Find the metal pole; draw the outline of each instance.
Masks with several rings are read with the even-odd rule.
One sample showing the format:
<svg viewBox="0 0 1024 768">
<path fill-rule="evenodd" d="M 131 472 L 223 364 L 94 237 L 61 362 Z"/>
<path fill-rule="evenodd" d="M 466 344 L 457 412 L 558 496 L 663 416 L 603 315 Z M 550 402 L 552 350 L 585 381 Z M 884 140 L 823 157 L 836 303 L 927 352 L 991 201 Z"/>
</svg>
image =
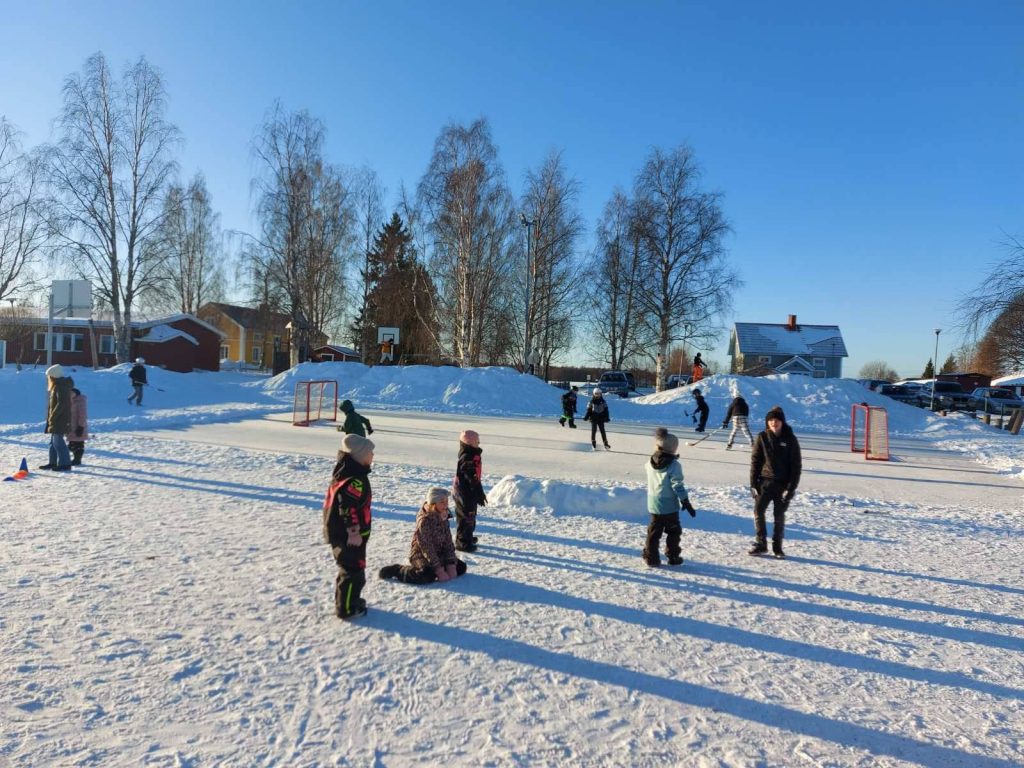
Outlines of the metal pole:
<svg viewBox="0 0 1024 768">
<path fill-rule="evenodd" d="M 935 343 L 935 351 L 933 361 L 933 384 L 931 394 L 931 399 L 930 410 L 934 411 L 935 393 L 935 389 L 937 380 L 938 366 L 938 347 L 939 335 L 942 329 L 935 329 L 935 334 L 936 338 Z"/>
<path fill-rule="evenodd" d="M 530 316 L 531 286 L 531 277 L 532 273 L 531 256 L 532 227 L 536 222 L 527 219 L 524 213 L 521 212 L 521 222 L 527 229 L 526 275 L 526 312 L 524 330 L 524 336 L 525 350 L 523 372 L 528 370 L 531 351 Z"/>
</svg>

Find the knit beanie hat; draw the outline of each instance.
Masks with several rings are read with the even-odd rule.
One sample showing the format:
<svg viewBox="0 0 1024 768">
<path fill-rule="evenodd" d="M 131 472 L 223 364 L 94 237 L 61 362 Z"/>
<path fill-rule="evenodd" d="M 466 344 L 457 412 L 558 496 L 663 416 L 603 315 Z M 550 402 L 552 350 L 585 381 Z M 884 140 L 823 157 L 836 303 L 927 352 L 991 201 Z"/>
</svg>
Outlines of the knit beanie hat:
<svg viewBox="0 0 1024 768">
<path fill-rule="evenodd" d="M 655 432 L 655 445 L 657 449 L 669 454 L 676 454 L 679 444 L 678 437 L 670 433 L 665 427 L 658 427 Z"/>
<path fill-rule="evenodd" d="M 479 445 L 479 434 L 473 430 L 464 430 L 460 435 L 460 442 L 476 447 Z"/>
<path fill-rule="evenodd" d="M 785 416 L 783 410 L 780 406 L 774 406 L 767 412 L 765 420 L 767 425 L 768 421 L 774 418 L 778 418 L 784 425 L 786 422 Z"/>
<path fill-rule="evenodd" d="M 58 364 L 55 364 L 46 369 L 45 374 L 48 378 L 56 379 L 63 378 L 64 374 L 62 366 Z"/>
<path fill-rule="evenodd" d="M 425 504 L 430 505 L 435 504 L 443 500 L 447 500 L 449 496 L 449 492 L 446 488 L 438 487 L 433 487 L 428 490 L 425 500 Z"/>
<path fill-rule="evenodd" d="M 364 437 L 354 434 L 347 434 L 342 441 L 342 451 L 350 455 L 357 461 L 364 464 L 370 453 L 374 451 L 375 445 L 372 441 Z"/>
</svg>

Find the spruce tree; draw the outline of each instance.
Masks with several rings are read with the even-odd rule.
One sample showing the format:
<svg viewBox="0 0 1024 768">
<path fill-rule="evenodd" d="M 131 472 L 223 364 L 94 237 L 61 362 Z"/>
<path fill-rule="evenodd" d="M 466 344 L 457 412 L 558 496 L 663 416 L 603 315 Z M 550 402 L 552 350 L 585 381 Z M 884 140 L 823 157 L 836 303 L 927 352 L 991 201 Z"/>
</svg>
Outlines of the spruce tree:
<svg viewBox="0 0 1024 768">
<path fill-rule="evenodd" d="M 956 359 L 953 353 L 950 353 L 940 369 L 940 374 L 956 373 L 958 367 Z"/>
<path fill-rule="evenodd" d="M 921 378 L 925 379 L 929 379 L 934 378 L 934 365 L 932 359 L 930 358 L 925 368 Z"/>
</svg>

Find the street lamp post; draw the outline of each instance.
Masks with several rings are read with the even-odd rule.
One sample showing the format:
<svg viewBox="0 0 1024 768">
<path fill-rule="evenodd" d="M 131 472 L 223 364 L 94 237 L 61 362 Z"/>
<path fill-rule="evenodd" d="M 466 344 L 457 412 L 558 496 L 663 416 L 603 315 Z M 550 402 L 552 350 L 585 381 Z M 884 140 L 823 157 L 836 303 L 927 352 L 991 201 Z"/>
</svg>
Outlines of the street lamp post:
<svg viewBox="0 0 1024 768">
<path fill-rule="evenodd" d="M 935 351 L 933 359 L 933 383 L 931 393 L 931 399 L 930 410 L 934 411 L 935 394 L 935 390 L 937 378 L 938 366 L 938 342 L 941 329 L 935 328 Z"/>
<path fill-rule="evenodd" d="M 528 219 L 522 211 L 520 217 L 521 222 L 527 229 L 526 275 L 526 289 L 525 294 L 526 300 L 525 313 L 524 340 L 525 346 L 524 361 L 523 372 L 527 371 L 531 352 L 530 315 L 532 263 L 531 264 L 531 257 L 532 228 L 536 222 Z"/>
</svg>

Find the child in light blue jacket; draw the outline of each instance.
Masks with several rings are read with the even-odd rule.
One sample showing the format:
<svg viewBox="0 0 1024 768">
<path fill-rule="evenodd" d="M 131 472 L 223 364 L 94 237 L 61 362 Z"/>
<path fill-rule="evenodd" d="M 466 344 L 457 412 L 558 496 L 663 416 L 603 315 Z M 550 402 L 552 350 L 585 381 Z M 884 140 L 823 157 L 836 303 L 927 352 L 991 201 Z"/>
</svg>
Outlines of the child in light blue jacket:
<svg viewBox="0 0 1024 768">
<path fill-rule="evenodd" d="M 693 518 L 697 513 L 689 500 L 677 454 L 679 439 L 662 426 L 655 431 L 655 450 L 646 466 L 648 485 L 648 510 L 650 517 L 643 556 L 644 560 L 649 567 L 660 566 L 659 546 L 662 534 L 666 534 L 666 553 L 668 565 L 679 565 L 683 563 L 680 546 L 681 530 L 679 515 L 680 509 L 685 509 Z"/>
</svg>

